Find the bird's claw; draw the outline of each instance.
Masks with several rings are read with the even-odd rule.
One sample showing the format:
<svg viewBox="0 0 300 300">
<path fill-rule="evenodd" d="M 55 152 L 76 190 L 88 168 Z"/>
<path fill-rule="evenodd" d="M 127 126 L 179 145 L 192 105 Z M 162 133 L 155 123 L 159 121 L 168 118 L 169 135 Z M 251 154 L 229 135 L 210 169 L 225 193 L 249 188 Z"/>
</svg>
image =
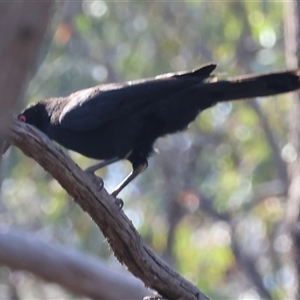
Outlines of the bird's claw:
<svg viewBox="0 0 300 300">
<path fill-rule="evenodd" d="M 161 296 L 157 295 L 153 296 L 147 296 L 142 299 L 144 300 L 163 300 L 163 298 Z"/>
<path fill-rule="evenodd" d="M 124 204 L 123 200 L 119 198 L 115 198 L 115 202 L 117 206 L 118 206 L 120 210 L 123 208 Z"/>
<path fill-rule="evenodd" d="M 117 198 L 117 196 L 120 191 L 119 189 L 115 189 L 111 194 L 111 196 L 113 196 L 115 200 L 115 202 L 120 209 L 122 209 L 124 204 L 123 200 L 119 198 Z"/>
<path fill-rule="evenodd" d="M 102 178 L 96 176 L 97 180 L 98 190 L 101 191 L 102 190 L 104 186 L 104 182 Z"/>
<path fill-rule="evenodd" d="M 91 178 L 94 184 L 97 186 L 99 192 L 100 191 L 102 190 L 104 186 L 104 182 L 103 179 L 97 176 L 92 172 L 85 170 L 85 171 Z"/>
<path fill-rule="evenodd" d="M 88 170 L 88 169 L 84 171 L 88 174 L 91 178 L 94 184 L 97 186 L 99 191 L 101 191 L 102 190 L 104 186 L 104 182 L 103 179 L 95 175 L 94 172 Z M 124 203 L 122 199 L 116 197 L 116 196 L 113 191 L 113 193 L 110 195 L 114 197 L 114 200 L 116 204 L 119 208 L 120 209 L 122 209 L 124 205 Z"/>
</svg>

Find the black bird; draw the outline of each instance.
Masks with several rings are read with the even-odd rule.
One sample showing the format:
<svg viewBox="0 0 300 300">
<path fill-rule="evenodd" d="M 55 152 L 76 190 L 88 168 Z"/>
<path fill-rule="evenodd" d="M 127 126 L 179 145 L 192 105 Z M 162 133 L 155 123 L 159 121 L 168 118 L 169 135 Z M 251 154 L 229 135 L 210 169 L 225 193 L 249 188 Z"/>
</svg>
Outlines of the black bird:
<svg viewBox="0 0 300 300">
<path fill-rule="evenodd" d="M 262 96 L 269 96 L 296 90 L 300 88 L 299 70 L 257 75 L 256 74 L 219 81 L 211 73 L 216 68 L 216 64 L 208 64 L 194 71 L 165 74 L 154 78 L 138 80 L 125 83 L 104 84 L 76 92 L 66 97 L 46 99 L 29 106 L 17 117 L 22 121 L 35 126 L 47 135 L 50 139 L 54 140 L 63 146 L 91 158 L 102 160 L 104 161 L 87 169 L 88 172 L 94 172 L 98 169 L 119 160 L 126 159 L 132 163 L 133 171 L 113 190 L 112 195 L 116 196 L 122 189 L 147 167 L 147 159 L 153 150 L 153 145 L 156 139 L 165 135 L 183 130 L 195 119 L 200 112 L 219 102 Z"/>
</svg>

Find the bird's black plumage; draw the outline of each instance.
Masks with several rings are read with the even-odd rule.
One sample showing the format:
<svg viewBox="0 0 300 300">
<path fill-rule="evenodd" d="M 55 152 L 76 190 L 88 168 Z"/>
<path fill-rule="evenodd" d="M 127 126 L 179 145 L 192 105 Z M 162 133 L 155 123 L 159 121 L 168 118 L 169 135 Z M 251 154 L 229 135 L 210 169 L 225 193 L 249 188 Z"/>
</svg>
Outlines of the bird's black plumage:
<svg viewBox="0 0 300 300">
<path fill-rule="evenodd" d="M 61 98 L 50 98 L 29 106 L 19 115 L 19 119 L 35 126 L 61 145 L 84 155 L 95 159 L 104 160 L 104 162 L 88 169 L 93 171 L 112 162 L 122 159 L 127 159 L 132 163 L 133 171 L 113 192 L 115 196 L 135 177 L 147 167 L 147 159 L 152 151 L 153 142 L 159 137 L 185 129 L 197 116 L 201 111 L 219 102 L 261 96 L 268 96 L 300 89 L 299 71 L 291 71 L 261 75 L 252 75 L 217 82 L 211 74 L 217 65 L 209 64 L 195 71 L 161 75 L 151 79 L 140 80 L 119 84 L 105 84 L 76 92 L 67 97 Z"/>
</svg>

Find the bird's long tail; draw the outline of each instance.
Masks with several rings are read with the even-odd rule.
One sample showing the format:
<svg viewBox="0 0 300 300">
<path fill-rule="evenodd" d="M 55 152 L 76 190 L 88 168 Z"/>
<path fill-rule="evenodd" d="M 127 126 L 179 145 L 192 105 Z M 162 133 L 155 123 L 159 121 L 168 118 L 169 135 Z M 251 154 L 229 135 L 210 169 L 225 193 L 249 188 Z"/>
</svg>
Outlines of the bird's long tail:
<svg viewBox="0 0 300 300">
<path fill-rule="evenodd" d="M 288 71 L 284 72 L 274 73 L 259 75 L 249 75 L 242 77 L 231 78 L 225 81 L 211 82 L 210 84 L 204 85 L 204 89 L 208 89 L 207 91 L 211 98 L 215 103 L 219 102 L 250 98 L 256 97 L 269 96 L 295 91 L 300 89 L 300 69 L 295 71 Z"/>
</svg>

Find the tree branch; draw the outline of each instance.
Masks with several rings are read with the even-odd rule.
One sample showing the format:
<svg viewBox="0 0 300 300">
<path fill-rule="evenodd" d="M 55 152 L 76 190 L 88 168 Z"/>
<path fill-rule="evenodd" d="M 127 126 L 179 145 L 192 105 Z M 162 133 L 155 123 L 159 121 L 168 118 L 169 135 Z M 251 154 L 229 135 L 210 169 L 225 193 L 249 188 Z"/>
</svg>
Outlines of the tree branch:
<svg viewBox="0 0 300 300">
<path fill-rule="evenodd" d="M 155 290 L 167 299 L 203 300 L 209 299 L 193 285 L 173 270 L 150 249 L 143 243 L 140 236 L 133 226 L 131 222 L 115 203 L 115 199 L 107 193 L 105 189 L 99 190 L 99 186 L 67 156 L 50 141 L 48 137 L 32 126 L 15 120 L 9 135 L 13 144 L 20 148 L 26 155 L 33 158 L 48 172 L 54 177 L 83 210 L 87 212 L 99 227 L 103 233 L 119 261 L 125 264 L 131 273 L 142 280 L 146 286 Z"/>
<path fill-rule="evenodd" d="M 94 299 L 109 299 L 114 300 L 124 299 L 125 294 L 127 298 L 136 299 L 141 298 L 147 295 L 147 291 L 139 281 L 134 278 L 113 270 L 101 261 L 75 251 L 62 247 L 50 245 L 27 233 L 11 229 L 0 229 L 0 263 L 14 269 L 21 270 L 25 270 L 35 274 L 48 281 L 57 283 L 81 295 Z"/>
</svg>

